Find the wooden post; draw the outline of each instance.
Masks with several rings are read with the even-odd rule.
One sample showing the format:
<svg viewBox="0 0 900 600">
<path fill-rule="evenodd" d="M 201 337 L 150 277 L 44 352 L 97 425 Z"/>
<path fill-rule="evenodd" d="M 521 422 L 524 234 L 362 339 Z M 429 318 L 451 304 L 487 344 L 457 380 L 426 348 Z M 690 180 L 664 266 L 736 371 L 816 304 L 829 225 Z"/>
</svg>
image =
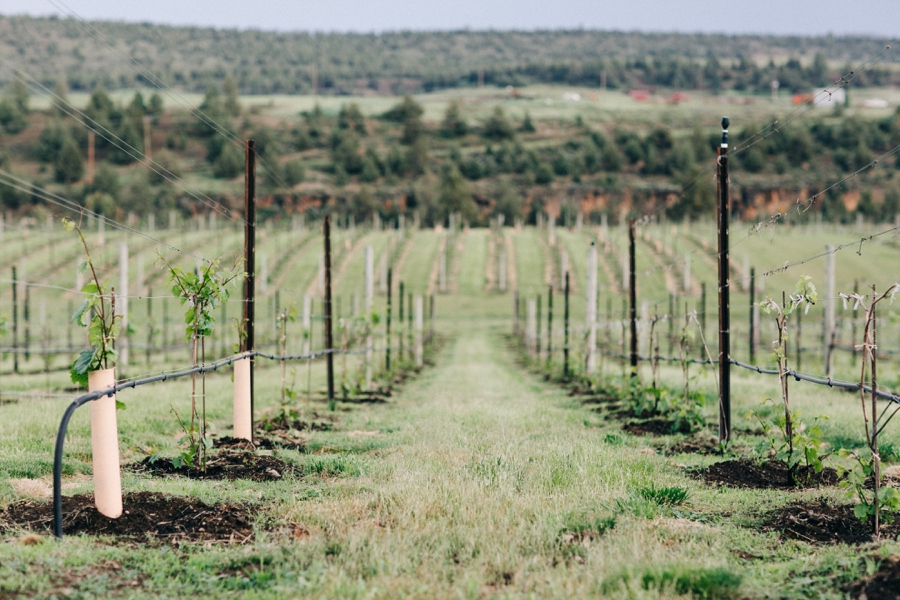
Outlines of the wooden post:
<svg viewBox="0 0 900 600">
<path fill-rule="evenodd" d="M 565 281 L 564 294 L 564 346 L 563 350 L 564 354 L 564 364 L 563 373 L 565 378 L 567 378 L 569 374 L 569 294 L 570 290 L 569 279 L 569 273 L 567 270 L 564 276 Z"/>
<path fill-rule="evenodd" d="M 668 355 L 673 357 L 674 335 L 674 325 L 676 318 L 676 312 L 677 302 L 674 294 L 669 294 L 668 326 Z"/>
<path fill-rule="evenodd" d="M 410 337 L 409 339 L 410 361 L 414 360 L 415 356 L 414 355 L 413 324 L 413 318 L 414 314 L 413 305 L 413 295 L 410 291 L 407 296 L 408 304 L 408 315 L 407 330 Z"/>
<path fill-rule="evenodd" d="M 561 287 L 565 287 L 565 279 L 566 275 L 569 271 L 569 260 L 568 253 L 564 250 L 560 250 L 560 283 Z"/>
<path fill-rule="evenodd" d="M 856 365 L 857 351 L 856 345 L 858 322 L 858 308 L 854 302 L 852 321 L 851 319 L 851 341 L 852 339 L 851 348 L 852 346 L 851 358 L 852 364 Z M 858 280 L 854 280 L 854 294 L 858 294 Z M 898 215 L 898 220 L 900 220 L 900 215 Z M 900 227 L 899 223 L 897 227 Z"/>
<path fill-rule="evenodd" d="M 17 271 L 16 266 L 11 266 L 12 276 L 12 335 L 12 343 L 14 351 L 13 356 L 13 367 L 14 373 L 19 374 L 19 369 L 18 338 L 18 313 L 17 290 L 18 281 L 17 280 Z"/>
<path fill-rule="evenodd" d="M 534 357 L 536 348 L 537 326 L 537 313 L 536 302 L 534 298 L 529 298 L 527 302 L 526 323 L 526 342 L 528 350 L 530 356 Z"/>
<path fill-rule="evenodd" d="M 628 224 L 629 246 L 629 266 L 628 270 L 629 276 L 629 310 L 630 332 L 630 355 L 631 377 L 637 377 L 638 371 L 638 346 L 636 292 L 636 268 L 635 245 L 635 223 L 633 219 L 629 219 Z"/>
<path fill-rule="evenodd" d="M 518 336 L 520 332 L 520 328 L 519 324 L 520 320 L 520 310 L 519 293 L 517 289 L 514 293 L 514 325 L 513 330 L 514 334 Z"/>
<path fill-rule="evenodd" d="M 311 296 L 307 294 L 303 294 L 302 325 L 304 333 L 303 353 L 308 355 L 311 351 L 311 339 L 312 325 L 311 327 L 312 309 Z"/>
<path fill-rule="evenodd" d="M 93 185 L 94 181 L 95 165 L 95 132 L 92 130 L 88 130 L 88 139 L 87 158 L 86 181 L 87 185 Z"/>
<path fill-rule="evenodd" d="M 686 293 L 690 293 L 691 289 L 691 254 L 686 252 L 685 257 L 683 284 L 683 291 Z"/>
<path fill-rule="evenodd" d="M 834 348 L 835 328 L 835 303 L 834 299 L 836 294 L 835 275 L 835 253 L 834 246 L 830 244 L 825 246 L 825 288 L 823 296 L 823 308 L 824 316 L 823 339 L 824 372 L 827 377 L 832 377 L 833 361 L 832 357 Z"/>
<path fill-rule="evenodd" d="M 498 288 L 500 292 L 505 292 L 507 284 L 507 275 L 506 254 L 505 250 L 502 246 L 499 251 L 498 266 Z"/>
<path fill-rule="evenodd" d="M 587 341 L 585 350 L 586 366 L 586 373 L 593 374 L 596 370 L 597 364 L 595 352 L 596 347 L 597 293 L 597 272 L 598 264 L 597 247 L 592 241 L 588 251 L 587 267 L 586 314 L 586 325 L 588 332 Z"/>
<path fill-rule="evenodd" d="M 390 374 L 391 366 L 391 345 L 392 341 L 391 334 L 392 304 L 392 269 L 388 267 L 387 272 L 386 290 L 387 294 L 386 319 L 385 366 L 385 370 Z"/>
<path fill-rule="evenodd" d="M 749 333 L 748 337 L 749 351 L 749 361 L 751 365 L 755 362 L 756 337 L 756 314 L 755 291 L 756 286 L 755 275 L 755 268 L 750 266 L 749 271 L 750 276 L 749 293 Z"/>
<path fill-rule="evenodd" d="M 446 293 L 447 289 L 447 251 L 446 247 L 441 249 L 439 260 L 439 289 L 441 293 Z"/>
<path fill-rule="evenodd" d="M 549 283 L 548 288 L 547 319 L 547 360 L 548 364 L 552 364 L 553 317 L 553 285 Z"/>
<path fill-rule="evenodd" d="M 402 360 L 404 356 L 404 323 L 405 325 L 404 316 L 404 281 L 399 281 L 399 291 L 398 298 L 399 304 L 398 308 L 399 332 L 399 340 L 398 357 Z"/>
<path fill-rule="evenodd" d="M 541 319 L 542 299 L 541 294 L 537 294 L 536 299 L 536 323 L 535 356 L 540 361 L 541 353 L 542 340 L 541 331 L 541 325 L 542 317 Z"/>
<path fill-rule="evenodd" d="M 415 354 L 416 366 L 421 368 L 424 364 L 424 345 L 423 341 L 424 335 L 424 309 L 422 296 L 415 296 Z"/>
<path fill-rule="evenodd" d="M 243 290 L 244 299 L 243 314 L 243 335 L 242 351 L 251 353 L 255 348 L 254 328 L 255 312 L 255 231 L 256 227 L 255 206 L 255 174 L 256 144 L 254 139 L 248 139 L 245 143 L 245 216 L 244 265 L 246 271 Z M 251 356 L 249 364 L 250 417 L 251 439 L 252 435 L 254 411 L 254 372 L 255 360 Z"/>
<path fill-rule="evenodd" d="M 24 332 L 24 340 L 23 340 L 26 362 L 30 360 L 30 341 L 31 337 L 30 332 L 30 287 L 27 279 L 27 275 L 23 274 L 24 299 L 23 310 Z"/>
<path fill-rule="evenodd" d="M 148 163 L 152 161 L 151 125 L 150 120 L 151 118 L 148 116 L 143 116 L 144 140 L 144 154 Z"/>
<path fill-rule="evenodd" d="M 331 274 L 331 251 L 330 228 L 330 216 L 326 215 L 323 220 L 324 244 L 324 274 L 325 284 L 324 313 L 325 343 L 327 370 L 327 379 L 328 401 L 330 406 L 334 407 L 334 364 L 332 351 L 334 347 L 333 342 L 332 313 Z"/>
<path fill-rule="evenodd" d="M 371 389 L 372 381 L 373 335 L 371 321 L 371 317 L 374 305 L 374 251 L 372 246 L 366 246 L 364 258 L 365 262 L 364 270 L 365 296 L 364 300 L 365 304 L 365 312 L 364 317 L 369 325 L 365 343 L 365 385 L 367 390 Z"/>
<path fill-rule="evenodd" d="M 701 291 L 698 319 L 700 324 L 700 328 L 704 336 L 706 336 L 706 302 L 707 298 L 706 287 L 706 282 L 701 282 Z M 706 358 L 702 344 L 698 344 L 698 354 L 701 359 Z"/>
<path fill-rule="evenodd" d="M 121 317 L 121 326 L 122 334 L 118 342 L 119 357 L 117 363 L 121 367 L 127 367 L 129 363 L 129 350 L 130 340 L 127 334 L 128 326 L 128 265 L 129 255 L 127 243 L 123 242 L 119 244 L 119 293 L 117 294 L 116 311 Z"/>
<path fill-rule="evenodd" d="M 145 362 L 148 366 L 151 362 L 151 356 L 154 339 L 154 332 L 152 304 L 153 297 L 152 289 L 148 288 L 146 302 L 147 330 L 147 340 L 145 352 Z M 224 324 L 225 320 L 223 317 L 222 321 Z"/>
<path fill-rule="evenodd" d="M 719 338 L 718 358 L 719 376 L 719 436 L 720 442 L 731 440 L 730 358 L 730 304 L 729 271 L 729 226 L 730 206 L 728 172 L 728 133 L 729 119 L 725 116 L 722 120 L 722 137 L 717 158 L 717 182 L 718 200 L 717 204 L 718 236 Z"/>
</svg>

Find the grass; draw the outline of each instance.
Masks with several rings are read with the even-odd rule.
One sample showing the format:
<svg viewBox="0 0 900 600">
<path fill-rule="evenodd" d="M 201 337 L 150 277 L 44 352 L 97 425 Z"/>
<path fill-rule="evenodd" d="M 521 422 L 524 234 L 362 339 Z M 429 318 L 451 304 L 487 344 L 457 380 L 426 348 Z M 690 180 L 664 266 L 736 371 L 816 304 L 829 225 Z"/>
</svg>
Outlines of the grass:
<svg viewBox="0 0 900 600">
<path fill-rule="evenodd" d="M 885 540 L 874 548 L 820 547 L 782 540 L 759 529 L 765 514 L 793 500 L 825 497 L 843 503 L 842 491 L 828 488 L 790 493 L 713 488 L 687 476 L 681 467 L 705 465 L 718 458 L 698 455 L 661 456 L 653 448 L 655 440 L 630 436 L 558 387 L 524 371 L 503 339 L 511 327 L 512 293 L 484 292 L 488 231 L 476 229 L 462 235 L 457 292 L 437 297 L 437 328 L 450 339 L 430 366 L 386 404 L 338 404 L 334 430 L 305 432 L 305 450 L 280 453 L 298 474 L 268 483 L 152 479 L 125 470 L 123 484 L 127 491 L 150 490 L 197 497 L 208 502 L 248 502 L 254 506 L 260 529 L 247 546 L 157 546 L 71 536 L 61 542 L 6 532 L 0 545 L 0 596 L 234 597 L 448 598 L 452 597 L 633 598 L 843 597 L 839 585 L 864 573 L 861 557 L 900 551 L 898 543 Z M 4 359 L 3 389 L 42 390 L 62 396 L 24 397 L 0 407 L 0 507 L 21 498 L 46 497 L 57 421 L 70 400 L 64 373 L 9 376 L 10 357 Z M 188 410 L 189 381 L 177 380 L 119 393 L 128 408 L 118 414 L 124 462 L 139 460 L 149 451 L 175 452 L 178 432 L 169 409 Z M 857 397 L 792 381 L 792 404 L 807 418 L 823 414 L 825 439 L 833 445 L 857 445 L 863 438 Z M 88 415 L 84 408 L 75 414 L 66 444 L 65 495 L 92 491 Z M 743 415 L 766 397 L 778 397 L 778 379 L 736 369 L 732 375 L 734 425 L 752 426 Z M 544 259 L 534 230 L 511 234 L 521 290 L 543 291 Z M 283 276 L 281 303 L 301 296 L 315 276 L 321 238 L 312 233 L 287 274 L 271 268 L 273 279 Z M 440 234 L 420 231 L 400 277 L 427 281 L 434 267 Z M 208 377 L 208 413 L 216 431 L 230 434 L 231 384 L 229 372 Z M 281 367 L 261 360 L 256 377 L 258 413 L 278 405 Z M 339 284 L 346 294 L 359 285 L 362 246 L 386 247 L 389 234 L 359 232 L 367 237 L 348 258 L 348 269 Z M 590 233 L 556 229 L 582 282 Z M 290 364 L 305 413 L 329 414 L 324 403 L 305 404 L 306 364 Z M 273 266 L 292 239 L 288 232 L 271 231 L 265 240 Z M 716 397 L 712 370 L 697 365 L 693 385 Z M 680 388 L 680 366 L 668 364 L 661 367 L 662 382 Z M 186 362 L 186 354 L 176 353 L 140 369 L 168 368 Z M 314 392 L 324 385 L 324 363 L 312 363 L 310 384 Z M 900 431 L 891 425 L 883 438 L 884 447 L 900 448 Z M 583 283 L 572 300 L 573 314 L 583 314 Z M 68 296 L 47 296 L 48 318 Z M 63 269 L 48 274 L 48 284 L 70 277 Z M 561 296 L 556 296 L 554 330 L 561 325 Z M 605 374 L 619 373 L 618 363 L 607 360 L 602 365 Z M 739 431 L 737 442 L 751 446 L 755 439 Z M 711 424 L 716 408 L 710 404 L 705 411 Z"/>
</svg>

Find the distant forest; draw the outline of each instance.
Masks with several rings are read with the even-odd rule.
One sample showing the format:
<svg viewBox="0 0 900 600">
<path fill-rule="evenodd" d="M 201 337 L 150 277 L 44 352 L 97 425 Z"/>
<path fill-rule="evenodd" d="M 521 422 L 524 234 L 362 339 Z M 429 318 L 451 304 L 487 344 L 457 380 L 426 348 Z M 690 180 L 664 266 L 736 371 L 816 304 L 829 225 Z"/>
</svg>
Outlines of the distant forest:
<svg viewBox="0 0 900 600">
<path fill-rule="evenodd" d="M 119 89 L 147 83 L 147 74 L 115 54 L 120 51 L 169 85 L 200 92 L 232 75 L 242 94 L 288 93 L 355 94 L 372 93 L 399 94 L 478 85 L 515 86 L 546 83 L 625 89 L 647 87 L 716 91 L 732 89 L 746 93 L 768 92 L 772 79 L 779 80 L 782 90 L 797 92 L 829 84 L 849 70 L 851 64 L 881 56 L 880 62 L 852 81 L 855 86 L 900 84 L 900 52 L 884 50 L 890 41 L 867 37 L 835 36 L 818 37 L 649 33 L 581 30 L 513 31 L 390 32 L 379 34 L 329 33 L 281 33 L 107 22 L 87 23 L 71 19 L 0 16 L 0 60 L 7 68 L 0 70 L 0 86 L 10 82 L 17 67 L 51 87 L 62 80 L 70 90 Z"/>
</svg>

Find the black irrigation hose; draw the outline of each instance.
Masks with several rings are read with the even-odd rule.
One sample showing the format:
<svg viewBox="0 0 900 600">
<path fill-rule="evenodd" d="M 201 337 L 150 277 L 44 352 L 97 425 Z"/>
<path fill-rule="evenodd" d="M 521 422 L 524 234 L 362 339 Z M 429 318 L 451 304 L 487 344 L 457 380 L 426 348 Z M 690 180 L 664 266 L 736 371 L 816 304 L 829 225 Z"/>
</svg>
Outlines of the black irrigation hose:
<svg viewBox="0 0 900 600">
<path fill-rule="evenodd" d="M 107 396 L 111 396 L 121 390 L 157 382 L 184 377 L 190 375 L 215 371 L 220 367 L 230 365 L 238 360 L 255 357 L 284 361 L 289 360 L 309 360 L 330 354 L 359 354 L 366 351 L 343 351 L 339 349 L 327 349 L 307 354 L 297 355 L 271 355 L 256 351 L 252 351 L 229 357 L 209 364 L 171 373 L 163 373 L 140 379 L 127 380 L 113 387 L 84 394 L 75 399 L 65 410 L 57 434 L 54 453 L 53 480 L 53 510 L 54 514 L 53 533 L 59 539 L 63 538 L 61 485 L 63 452 L 66 432 L 71 417 L 78 408 L 87 403 Z M 423 336 L 423 342 L 430 340 L 433 334 L 429 333 Z M 386 346 L 375 351 L 387 350 Z"/>
</svg>

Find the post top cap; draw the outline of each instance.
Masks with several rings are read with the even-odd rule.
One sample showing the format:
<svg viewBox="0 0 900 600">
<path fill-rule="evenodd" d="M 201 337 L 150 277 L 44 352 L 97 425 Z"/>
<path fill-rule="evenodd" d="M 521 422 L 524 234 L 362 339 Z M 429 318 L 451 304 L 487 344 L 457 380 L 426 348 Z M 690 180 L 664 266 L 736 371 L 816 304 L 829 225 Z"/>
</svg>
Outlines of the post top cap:
<svg viewBox="0 0 900 600">
<path fill-rule="evenodd" d="M 723 130 L 727 130 L 730 124 L 730 120 L 728 116 L 723 116 L 722 121 L 722 126 Z"/>
</svg>

